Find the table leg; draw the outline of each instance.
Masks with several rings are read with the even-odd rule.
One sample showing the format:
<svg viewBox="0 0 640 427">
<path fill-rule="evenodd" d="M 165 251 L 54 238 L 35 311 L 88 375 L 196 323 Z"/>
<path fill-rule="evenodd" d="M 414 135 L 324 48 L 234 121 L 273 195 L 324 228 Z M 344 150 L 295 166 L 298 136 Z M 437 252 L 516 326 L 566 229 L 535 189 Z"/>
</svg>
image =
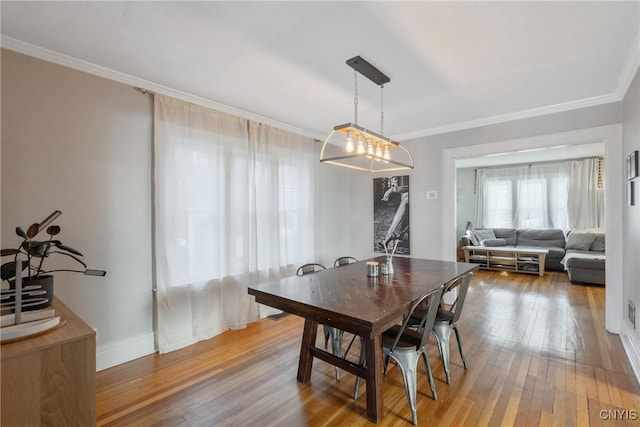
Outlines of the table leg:
<svg viewBox="0 0 640 427">
<path fill-rule="evenodd" d="M 311 376 L 313 357 L 310 351 L 316 340 L 316 337 L 318 326 L 317 322 L 309 319 L 305 319 L 304 330 L 302 340 L 299 362 L 297 380 L 300 382 L 304 383 L 309 381 Z"/>
<path fill-rule="evenodd" d="M 542 254 L 538 256 L 538 261 L 539 267 L 538 265 L 539 271 L 539 276 L 544 276 L 545 269 L 546 255 L 547 254 Z"/>
<path fill-rule="evenodd" d="M 366 378 L 367 416 L 369 420 L 377 423 L 383 416 L 384 409 L 381 386 L 382 388 L 383 365 L 381 341 L 381 335 L 376 335 L 369 338 L 365 338 L 366 370 Z"/>
</svg>

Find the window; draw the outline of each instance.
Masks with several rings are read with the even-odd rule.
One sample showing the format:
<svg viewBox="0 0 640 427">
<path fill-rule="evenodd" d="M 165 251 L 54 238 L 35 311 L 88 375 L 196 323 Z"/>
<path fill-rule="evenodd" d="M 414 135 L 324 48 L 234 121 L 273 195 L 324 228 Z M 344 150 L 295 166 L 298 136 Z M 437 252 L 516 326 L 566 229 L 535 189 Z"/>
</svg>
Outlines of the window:
<svg viewBox="0 0 640 427">
<path fill-rule="evenodd" d="M 488 169 L 478 170 L 478 187 L 476 207 L 476 220 L 477 226 L 490 228 L 524 228 L 545 229 L 552 228 L 569 229 L 569 168 L 567 163 L 562 164 L 526 165 L 518 167 Z"/>
</svg>

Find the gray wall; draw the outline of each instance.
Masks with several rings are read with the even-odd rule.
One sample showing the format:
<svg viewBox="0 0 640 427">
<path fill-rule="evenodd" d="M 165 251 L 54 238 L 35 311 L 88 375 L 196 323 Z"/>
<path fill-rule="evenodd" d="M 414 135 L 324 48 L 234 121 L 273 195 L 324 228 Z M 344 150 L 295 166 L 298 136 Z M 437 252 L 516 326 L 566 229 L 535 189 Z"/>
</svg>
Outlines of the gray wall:
<svg viewBox="0 0 640 427">
<path fill-rule="evenodd" d="M 468 220 L 475 226 L 474 216 L 475 210 L 475 196 L 474 192 L 475 168 L 463 168 L 456 171 L 456 236 L 458 237 L 463 236 L 466 229 L 466 224 Z"/>
<path fill-rule="evenodd" d="M 118 352 L 119 343 L 130 351 L 128 358 L 153 351 L 151 271 L 151 165 L 152 99 L 127 86 L 2 49 L 1 77 L 2 101 L 1 217 L 2 247 L 14 247 L 20 240 L 13 231 L 16 226 L 28 227 L 58 208 L 63 214 L 56 223 L 63 228 L 59 238 L 64 243 L 81 251 L 90 267 L 108 270 L 107 277 L 99 278 L 67 273 L 56 274 L 54 293 L 92 327 L 97 329 L 97 345 L 107 353 Z"/>
<path fill-rule="evenodd" d="M 627 302 L 630 301 L 635 305 L 636 309 L 640 308 L 640 266 L 638 254 L 640 253 L 640 200 L 637 200 L 640 196 L 640 178 L 635 178 L 635 188 L 636 206 L 623 206 L 623 281 L 624 285 L 623 290 L 623 320 L 631 332 L 636 344 L 640 342 L 640 318 L 636 313 L 636 328 L 633 327 L 627 316 Z M 620 163 L 622 168 L 628 155 L 635 150 L 640 150 L 640 73 L 636 73 L 631 85 L 623 101 L 623 157 Z M 625 173 L 625 186 L 628 184 Z"/>
<path fill-rule="evenodd" d="M 56 276 L 55 294 L 91 326 L 97 329 L 97 368 L 101 369 L 153 352 L 152 195 L 152 97 L 125 85 L 3 49 L 1 53 L 2 126 L 1 167 L 1 229 L 2 247 L 15 247 L 20 241 L 14 231 L 16 226 L 28 227 L 32 222 L 38 222 L 55 209 L 64 212 L 57 222 L 63 228 L 60 238 L 64 243 L 83 252 L 90 266 L 107 270 L 107 276 L 103 278 L 61 273 Z M 315 222 L 319 237 L 315 248 L 320 262 L 330 265 L 336 257 L 350 254 L 348 229 L 350 214 L 348 207 L 349 175 L 347 171 L 336 168 L 317 167 Z"/>
</svg>

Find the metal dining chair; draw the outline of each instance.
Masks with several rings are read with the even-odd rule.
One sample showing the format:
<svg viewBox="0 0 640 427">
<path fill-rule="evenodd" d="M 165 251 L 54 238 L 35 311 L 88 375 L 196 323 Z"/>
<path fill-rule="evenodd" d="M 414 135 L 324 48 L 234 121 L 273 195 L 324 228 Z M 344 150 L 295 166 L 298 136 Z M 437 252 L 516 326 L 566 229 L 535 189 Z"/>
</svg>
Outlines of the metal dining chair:
<svg viewBox="0 0 640 427">
<path fill-rule="evenodd" d="M 340 257 L 335 260 L 334 263 L 334 267 L 338 267 L 346 265 L 357 262 L 358 261 L 356 258 L 348 256 L 343 256 L 345 257 Z"/>
<path fill-rule="evenodd" d="M 325 340 L 325 348 L 328 348 L 328 342 L 330 339 L 332 346 L 332 353 L 338 357 L 342 357 L 341 349 L 343 338 L 343 331 L 336 328 L 325 325 L 323 324 Z M 296 276 L 302 276 L 326 269 L 322 264 L 316 263 L 309 263 L 301 266 L 297 269 Z M 340 373 L 339 368 L 335 367 L 336 380 L 340 380 Z"/>
<path fill-rule="evenodd" d="M 326 269 L 322 264 L 316 263 L 309 263 L 301 266 L 297 269 L 296 274 L 297 276 L 301 276 L 319 271 Z"/>
<path fill-rule="evenodd" d="M 460 317 L 471 278 L 474 274 L 471 272 L 451 281 L 444 286 L 443 297 L 440 304 L 432 330 L 433 334 L 435 335 L 444 368 L 447 384 L 450 384 L 450 336 L 452 331 L 455 331 L 458 347 L 465 371 L 468 367 L 457 326 L 457 322 Z M 421 313 L 419 309 L 412 317 L 410 321 L 411 326 L 419 328 L 419 324 Z M 457 293 L 456 300 L 450 305 L 445 304 L 446 295 L 451 293 L 455 295 L 455 290 Z"/>
<path fill-rule="evenodd" d="M 471 278 L 474 273 L 468 273 L 453 281 L 446 286 L 444 290 L 444 295 L 457 289 L 457 296 L 454 302 L 449 306 L 442 304 L 437 313 L 435 321 L 432 329 L 437 341 L 445 372 L 447 384 L 450 384 L 450 335 L 454 330 L 460 355 L 463 363 L 464 369 L 468 369 L 467 361 L 465 357 L 457 324 L 461 314 Z"/>
<path fill-rule="evenodd" d="M 410 406 L 413 424 L 417 425 L 416 397 L 417 393 L 417 369 L 418 361 L 422 355 L 427 373 L 433 399 L 437 401 L 437 395 L 426 348 L 439 307 L 443 288 L 438 288 L 414 301 L 404 318 L 402 324 L 394 326 L 382 334 L 382 349 L 385 362 L 390 358 L 396 361 L 402 372 L 406 392 Z M 420 318 L 418 331 L 411 328 L 414 315 L 419 308 L 422 314 Z M 361 378 L 357 376 L 353 399 L 357 398 Z M 365 363 L 364 352 L 362 347 L 360 358 L 360 365 Z"/>
</svg>

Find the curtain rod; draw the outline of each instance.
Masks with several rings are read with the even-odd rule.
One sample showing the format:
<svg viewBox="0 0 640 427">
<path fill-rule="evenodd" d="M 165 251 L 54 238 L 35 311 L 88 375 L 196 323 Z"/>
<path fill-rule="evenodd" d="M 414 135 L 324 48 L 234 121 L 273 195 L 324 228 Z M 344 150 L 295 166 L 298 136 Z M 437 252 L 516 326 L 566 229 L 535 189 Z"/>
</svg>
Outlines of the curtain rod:
<svg viewBox="0 0 640 427">
<path fill-rule="evenodd" d="M 545 165 L 550 164 L 555 164 L 567 162 L 572 161 L 578 161 L 590 159 L 594 159 L 605 160 L 603 156 L 587 156 L 589 157 L 571 158 L 562 159 L 554 160 L 550 160 L 537 162 L 519 163 L 509 163 L 501 165 L 490 166 L 478 167 L 474 167 L 473 170 L 486 169 L 495 169 L 515 167 L 522 166 Z M 470 168 L 463 168 L 466 169 L 472 169 Z"/>
<path fill-rule="evenodd" d="M 142 88 L 138 87 L 134 87 L 135 89 L 139 91 L 143 94 L 149 94 L 154 95 L 156 94 L 152 91 Z"/>
</svg>

